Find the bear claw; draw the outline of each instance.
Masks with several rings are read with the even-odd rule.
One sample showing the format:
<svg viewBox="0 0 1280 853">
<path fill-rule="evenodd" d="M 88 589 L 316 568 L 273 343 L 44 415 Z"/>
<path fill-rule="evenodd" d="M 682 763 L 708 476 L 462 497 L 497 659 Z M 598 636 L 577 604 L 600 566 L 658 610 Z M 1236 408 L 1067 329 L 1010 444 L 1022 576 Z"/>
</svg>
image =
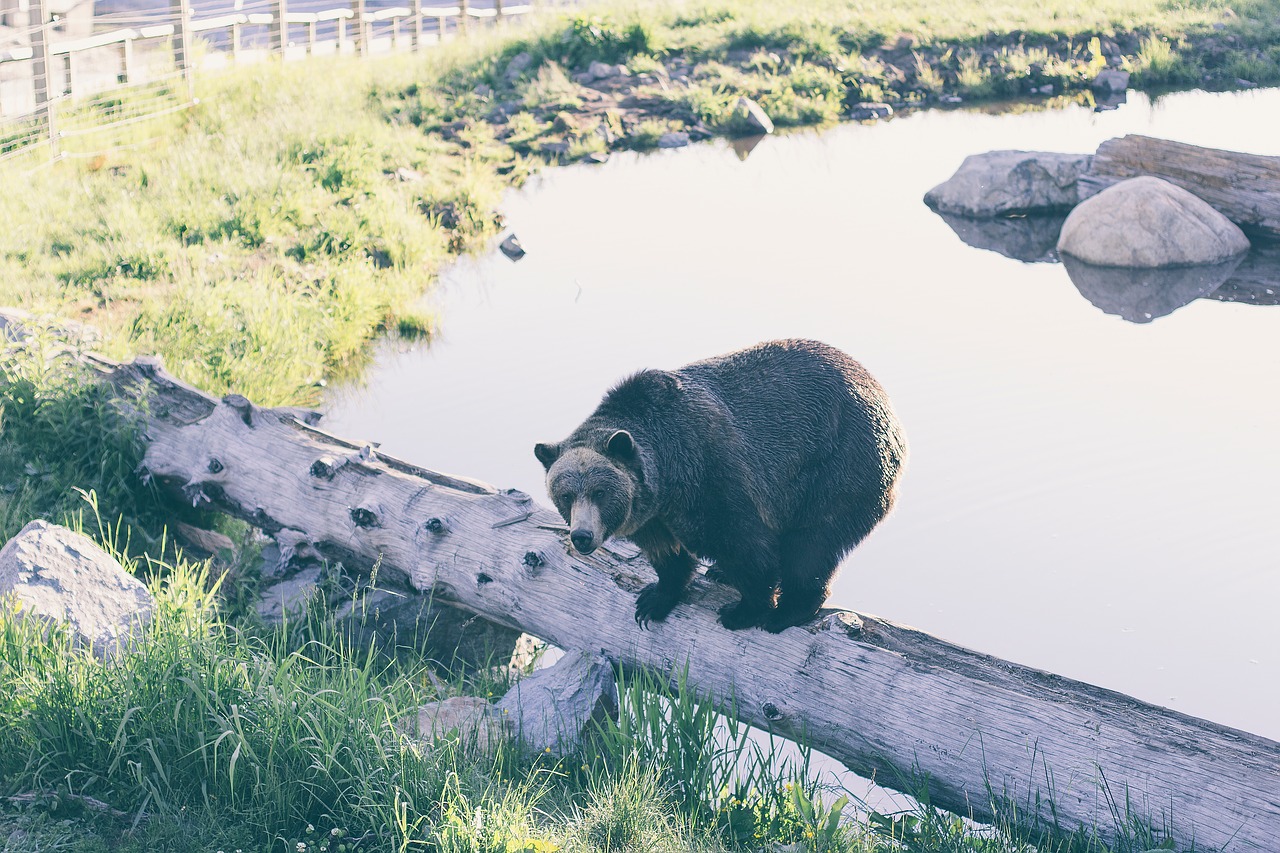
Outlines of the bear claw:
<svg viewBox="0 0 1280 853">
<path fill-rule="evenodd" d="M 663 622 L 677 603 L 678 597 L 670 595 L 657 584 L 653 583 L 642 589 L 637 598 L 635 613 L 635 620 L 638 626 L 643 630 L 648 628 L 651 621 Z"/>
<path fill-rule="evenodd" d="M 722 626 L 729 630 L 742 630 L 748 628 L 761 626 L 763 615 L 758 608 L 744 606 L 742 602 L 723 606 L 719 612 L 719 620 Z"/>
</svg>

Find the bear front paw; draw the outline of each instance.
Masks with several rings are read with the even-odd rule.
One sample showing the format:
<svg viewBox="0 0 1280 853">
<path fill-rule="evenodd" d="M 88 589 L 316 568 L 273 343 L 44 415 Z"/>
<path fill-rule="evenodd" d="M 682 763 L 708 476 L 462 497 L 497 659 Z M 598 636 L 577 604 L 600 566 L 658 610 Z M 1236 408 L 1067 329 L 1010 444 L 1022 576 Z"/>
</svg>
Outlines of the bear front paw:
<svg viewBox="0 0 1280 853">
<path fill-rule="evenodd" d="M 734 604 L 724 606 L 719 611 L 719 620 L 723 627 L 729 630 L 740 630 L 757 626 L 761 624 L 767 614 L 758 607 L 747 605 L 740 601 Z"/>
<path fill-rule="evenodd" d="M 664 621 L 678 601 L 678 594 L 673 595 L 661 587 L 659 583 L 652 583 L 641 590 L 637 598 L 635 613 L 635 619 L 638 626 L 642 629 L 646 629 L 651 621 Z"/>
</svg>

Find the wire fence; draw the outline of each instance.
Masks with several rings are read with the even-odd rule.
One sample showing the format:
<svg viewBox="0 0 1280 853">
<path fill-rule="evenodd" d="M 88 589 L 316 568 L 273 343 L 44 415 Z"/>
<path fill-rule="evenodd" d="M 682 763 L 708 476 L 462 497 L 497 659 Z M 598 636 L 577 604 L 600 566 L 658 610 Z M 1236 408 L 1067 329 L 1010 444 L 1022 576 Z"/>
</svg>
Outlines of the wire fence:
<svg viewBox="0 0 1280 853">
<path fill-rule="evenodd" d="M 193 10 L 190 0 L 167 0 L 168 4 L 140 9 L 112 7 L 117 0 L 97 0 L 101 7 L 92 15 L 92 0 L 54 11 L 55 0 L 20 0 L 19 9 L 9 9 L 0 1 L 0 163 L 21 157 L 31 160 L 33 166 L 137 145 L 145 141 L 137 135 L 151 121 L 182 112 L 192 105 L 195 74 L 275 56 L 293 60 L 321 54 L 369 56 L 391 52 L 421 50 L 480 26 L 528 16 L 552 0 L 517 4 L 507 0 L 407 0 L 407 5 L 385 5 L 398 0 L 211 0 L 209 9 Z"/>
</svg>

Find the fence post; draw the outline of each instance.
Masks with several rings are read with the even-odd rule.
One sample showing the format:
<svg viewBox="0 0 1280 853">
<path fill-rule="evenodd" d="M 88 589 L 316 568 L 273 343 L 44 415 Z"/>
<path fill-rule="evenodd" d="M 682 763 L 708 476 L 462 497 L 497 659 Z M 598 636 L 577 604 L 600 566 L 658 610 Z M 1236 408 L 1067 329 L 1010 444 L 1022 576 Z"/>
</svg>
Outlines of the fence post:
<svg viewBox="0 0 1280 853">
<path fill-rule="evenodd" d="M 49 140 L 51 152 L 56 158 L 58 151 L 58 141 L 48 62 L 47 19 L 45 0 L 32 0 L 29 20 L 34 22 L 31 32 L 31 45 L 33 53 L 33 75 L 35 111 L 38 120 L 44 123 Z"/>
<path fill-rule="evenodd" d="M 288 14 L 288 0 L 273 0 L 273 16 L 270 31 L 270 42 L 269 47 L 271 51 L 278 52 L 283 59 L 288 43 L 288 24 L 286 19 Z"/>
<path fill-rule="evenodd" d="M 133 39 L 125 39 L 121 44 L 121 72 L 117 82 L 123 84 L 127 84 L 132 81 L 133 59 Z"/>
<path fill-rule="evenodd" d="M 501 23 L 503 19 L 503 0 L 494 0 L 495 18 L 495 23 Z"/>
<path fill-rule="evenodd" d="M 422 49 L 423 31 L 422 0 L 413 0 L 412 5 L 413 22 L 412 35 L 411 50 L 417 51 Z"/>
<path fill-rule="evenodd" d="M 353 0 L 353 15 L 357 38 L 359 55 L 363 57 L 370 53 L 371 27 L 365 20 L 365 0 Z"/>
<path fill-rule="evenodd" d="M 469 0 L 460 0 L 460 17 L 459 21 L 462 35 L 467 35 L 470 28 Z"/>
<path fill-rule="evenodd" d="M 190 0 L 170 0 L 170 8 L 174 19 L 173 47 L 175 62 L 187 85 L 189 99 L 194 98 L 194 57 L 192 53 L 192 43 L 190 26 L 191 18 Z"/>
</svg>

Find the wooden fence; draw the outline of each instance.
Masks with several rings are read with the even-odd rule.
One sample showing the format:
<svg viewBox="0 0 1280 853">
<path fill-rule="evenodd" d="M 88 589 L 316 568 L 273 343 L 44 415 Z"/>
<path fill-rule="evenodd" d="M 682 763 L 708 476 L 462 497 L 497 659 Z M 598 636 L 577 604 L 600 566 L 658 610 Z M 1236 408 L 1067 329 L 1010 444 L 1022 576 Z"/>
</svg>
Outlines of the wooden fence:
<svg viewBox="0 0 1280 853">
<path fill-rule="evenodd" d="M 31 0 L 31 24 L 7 47 L 0 45 L 0 161 L 30 150 L 34 145 L 47 144 L 54 160 L 63 155 L 60 143 L 70 135 L 88 132 L 94 128 L 60 129 L 57 109 L 89 96 L 150 83 L 164 83 L 168 101 L 126 116 L 129 122 L 187 107 L 193 102 L 193 81 L 197 69 L 272 56 L 296 59 L 322 52 L 363 56 L 391 51 L 418 50 L 456 35 L 465 35 L 473 26 L 527 16 L 542 6 L 491 0 L 492 6 L 472 5 L 472 0 L 461 0 L 457 5 L 437 6 L 414 0 L 407 6 L 368 8 L 365 0 L 316 11 L 290 11 L 289 0 L 268 0 L 247 11 L 238 0 L 235 12 L 196 18 L 188 0 L 175 0 L 159 15 L 131 17 L 128 26 L 111 26 L 113 15 L 97 20 L 101 31 L 84 38 L 59 40 L 45 0 Z M 103 123 L 122 121 L 118 116 Z"/>
</svg>

